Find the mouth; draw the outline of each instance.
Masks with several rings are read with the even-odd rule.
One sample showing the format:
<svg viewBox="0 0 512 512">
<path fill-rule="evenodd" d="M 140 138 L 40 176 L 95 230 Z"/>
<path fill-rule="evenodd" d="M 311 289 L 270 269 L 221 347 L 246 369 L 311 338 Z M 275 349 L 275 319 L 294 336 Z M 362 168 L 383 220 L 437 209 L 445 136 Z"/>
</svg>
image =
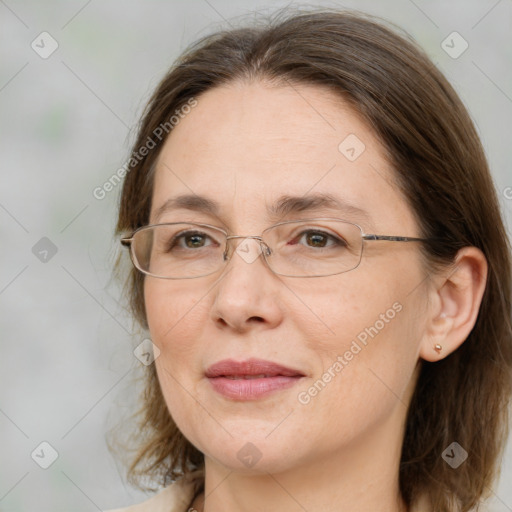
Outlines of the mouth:
<svg viewBox="0 0 512 512">
<path fill-rule="evenodd" d="M 224 360 L 214 364 L 207 369 L 205 375 L 215 391 L 227 398 L 237 401 L 255 400 L 263 398 L 273 393 L 290 388 L 305 376 L 301 371 L 272 362 L 258 359 L 250 359 L 240 362 L 229 360 Z"/>
<path fill-rule="evenodd" d="M 234 380 L 238 380 L 243 379 L 247 380 L 254 379 L 267 378 L 274 377 L 277 375 L 260 374 L 258 375 L 238 375 L 236 376 L 232 375 L 228 375 L 222 376 L 222 377 Z"/>
</svg>

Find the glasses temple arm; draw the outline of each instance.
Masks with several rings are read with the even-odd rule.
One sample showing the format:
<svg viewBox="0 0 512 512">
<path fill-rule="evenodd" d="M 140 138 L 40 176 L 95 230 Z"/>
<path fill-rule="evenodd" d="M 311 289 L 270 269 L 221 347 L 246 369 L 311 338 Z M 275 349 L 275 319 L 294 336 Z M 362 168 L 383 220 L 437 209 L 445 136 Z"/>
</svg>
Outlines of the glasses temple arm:
<svg viewBox="0 0 512 512">
<path fill-rule="evenodd" d="M 390 241 L 409 242 L 413 242 L 417 241 L 426 242 L 430 239 L 411 237 L 397 236 L 383 235 L 367 234 L 363 234 L 362 237 L 364 240 L 373 241 Z"/>
</svg>

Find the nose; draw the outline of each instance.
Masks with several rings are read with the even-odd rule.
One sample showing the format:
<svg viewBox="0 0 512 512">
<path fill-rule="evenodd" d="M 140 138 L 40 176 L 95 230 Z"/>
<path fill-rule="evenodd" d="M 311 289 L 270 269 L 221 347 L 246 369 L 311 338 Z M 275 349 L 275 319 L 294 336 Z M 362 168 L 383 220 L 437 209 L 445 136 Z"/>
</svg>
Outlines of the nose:
<svg viewBox="0 0 512 512">
<path fill-rule="evenodd" d="M 229 254 L 229 240 L 238 239 L 245 239 L 239 245 L 236 249 L 236 252 L 241 255 L 243 253 L 247 253 L 248 257 L 253 253 L 256 257 L 256 253 L 262 253 L 266 256 L 270 255 L 271 251 L 267 244 L 263 240 L 261 236 L 250 236 L 236 235 L 226 236 L 226 247 L 223 256 L 224 262 L 230 257 Z M 247 262 L 248 258 L 244 258 Z M 231 256 L 233 253 L 231 250 Z"/>
<path fill-rule="evenodd" d="M 268 327 L 276 327 L 282 320 L 282 309 L 279 299 L 279 280 L 277 275 L 273 274 L 265 262 L 262 252 L 269 250 L 260 237 L 237 237 L 231 238 L 242 238 L 232 242 L 231 251 L 226 250 L 224 257 L 229 260 L 217 284 L 212 291 L 214 298 L 211 310 L 211 318 L 221 328 L 230 328 L 238 332 L 246 331 L 256 325 L 264 324 Z"/>
</svg>

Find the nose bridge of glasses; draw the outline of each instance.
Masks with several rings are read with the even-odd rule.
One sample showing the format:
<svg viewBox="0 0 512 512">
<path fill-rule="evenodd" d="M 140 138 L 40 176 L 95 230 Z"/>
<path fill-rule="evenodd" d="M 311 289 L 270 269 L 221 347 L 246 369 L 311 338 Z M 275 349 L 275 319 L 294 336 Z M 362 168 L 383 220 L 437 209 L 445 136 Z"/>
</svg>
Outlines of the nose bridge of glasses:
<svg viewBox="0 0 512 512">
<path fill-rule="evenodd" d="M 263 239 L 261 236 L 250 235 L 244 236 L 246 235 L 226 235 L 226 245 L 225 250 L 223 256 L 225 261 L 227 259 L 228 251 L 228 241 L 232 239 L 253 239 L 258 241 L 263 252 L 264 250 L 267 256 L 271 254 L 271 249 Z"/>
</svg>

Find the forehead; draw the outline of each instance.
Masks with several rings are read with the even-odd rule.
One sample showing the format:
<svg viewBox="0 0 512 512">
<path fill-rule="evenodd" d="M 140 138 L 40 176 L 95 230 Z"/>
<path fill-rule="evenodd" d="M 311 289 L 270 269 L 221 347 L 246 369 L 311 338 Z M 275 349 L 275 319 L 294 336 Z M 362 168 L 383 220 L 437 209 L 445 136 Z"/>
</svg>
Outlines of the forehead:
<svg viewBox="0 0 512 512">
<path fill-rule="evenodd" d="M 331 195 L 340 201 L 368 211 L 370 216 L 379 214 L 375 206 L 387 196 L 391 211 L 404 203 L 398 190 L 391 183 L 393 174 L 380 141 L 354 111 L 339 97 L 325 88 L 303 85 L 273 87 L 259 82 L 250 84 L 236 83 L 210 90 L 197 98 L 197 106 L 188 113 L 173 130 L 164 144 L 157 163 L 151 216 L 153 220 L 166 202 L 180 195 L 197 195 L 212 199 L 218 206 L 219 212 L 227 221 L 231 217 L 270 220 L 273 205 L 285 195 L 298 197 L 314 194 Z M 392 215 L 381 211 L 379 216 Z"/>
<path fill-rule="evenodd" d="M 318 161 L 318 156 L 326 153 L 336 160 L 340 156 L 339 143 L 349 135 L 357 142 L 359 151 L 363 146 L 375 156 L 382 149 L 378 140 L 355 112 L 340 97 L 327 89 L 309 85 L 272 86 L 259 82 L 249 84 L 238 82 L 212 89 L 197 97 L 197 106 L 188 113 L 173 130 L 165 143 L 161 158 L 165 158 L 165 154 L 171 152 L 173 157 L 194 164 L 214 154 L 218 158 L 229 155 L 229 159 L 243 160 L 249 166 L 248 157 L 257 157 L 258 161 L 270 162 L 276 157 L 278 163 L 285 161 Z"/>
</svg>

